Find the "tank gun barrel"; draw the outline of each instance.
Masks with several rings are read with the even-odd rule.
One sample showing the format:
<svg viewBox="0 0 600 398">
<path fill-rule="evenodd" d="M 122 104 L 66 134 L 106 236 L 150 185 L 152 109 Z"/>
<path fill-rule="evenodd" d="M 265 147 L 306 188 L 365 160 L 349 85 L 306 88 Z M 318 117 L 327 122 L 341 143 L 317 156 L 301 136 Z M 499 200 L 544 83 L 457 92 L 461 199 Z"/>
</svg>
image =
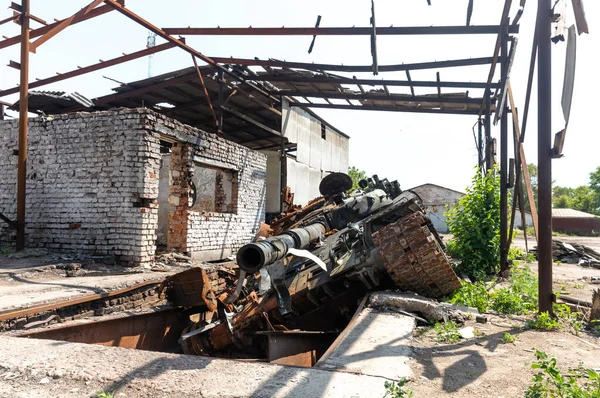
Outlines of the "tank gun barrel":
<svg viewBox="0 0 600 398">
<path fill-rule="evenodd" d="M 288 230 L 277 236 L 260 241 L 251 243 L 244 246 L 238 251 L 236 258 L 238 266 L 243 270 L 249 273 L 255 273 L 265 266 L 273 263 L 283 258 L 288 254 L 290 249 L 305 249 L 311 243 L 317 240 L 326 232 L 327 228 L 323 223 L 317 222 L 306 227 Z"/>
</svg>

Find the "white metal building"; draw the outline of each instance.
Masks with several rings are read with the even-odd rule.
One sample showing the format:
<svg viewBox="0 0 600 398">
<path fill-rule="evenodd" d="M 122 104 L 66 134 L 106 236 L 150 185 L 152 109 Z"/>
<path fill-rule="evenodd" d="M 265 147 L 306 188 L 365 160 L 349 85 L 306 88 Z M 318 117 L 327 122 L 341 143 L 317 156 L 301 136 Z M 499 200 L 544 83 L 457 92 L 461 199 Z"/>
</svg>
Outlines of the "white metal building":
<svg viewBox="0 0 600 398">
<path fill-rule="evenodd" d="M 296 107 L 290 107 L 288 101 L 282 100 L 282 134 L 289 142 L 297 145 L 295 152 L 287 157 L 287 184 L 294 195 L 294 204 L 306 205 L 308 201 L 320 195 L 318 188 L 320 182 L 324 176 L 331 172 L 347 172 L 349 165 L 349 137 L 326 122 L 311 111 Z M 281 170 L 279 152 L 265 151 L 268 157 L 267 164 L 267 194 L 266 213 L 276 213 L 280 212 L 281 180 L 280 176 Z"/>
</svg>

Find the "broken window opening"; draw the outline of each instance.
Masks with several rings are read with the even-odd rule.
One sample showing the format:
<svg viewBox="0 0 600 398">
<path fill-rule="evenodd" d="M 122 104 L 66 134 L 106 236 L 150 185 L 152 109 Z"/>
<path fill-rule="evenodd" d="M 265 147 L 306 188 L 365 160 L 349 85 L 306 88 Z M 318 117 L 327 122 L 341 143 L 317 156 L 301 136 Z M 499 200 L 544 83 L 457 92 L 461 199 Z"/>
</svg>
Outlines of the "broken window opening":
<svg viewBox="0 0 600 398">
<path fill-rule="evenodd" d="M 233 170 L 206 165 L 195 161 L 195 168 L 194 175 L 190 184 L 190 210 L 202 212 L 237 214 L 237 190 L 238 186 L 237 177 L 237 172 Z"/>
<path fill-rule="evenodd" d="M 160 140 L 160 153 L 163 154 L 169 154 L 171 153 L 172 143 L 166 141 Z"/>
<path fill-rule="evenodd" d="M 325 124 L 321 123 L 321 138 L 324 140 L 326 140 L 326 128 Z"/>
</svg>

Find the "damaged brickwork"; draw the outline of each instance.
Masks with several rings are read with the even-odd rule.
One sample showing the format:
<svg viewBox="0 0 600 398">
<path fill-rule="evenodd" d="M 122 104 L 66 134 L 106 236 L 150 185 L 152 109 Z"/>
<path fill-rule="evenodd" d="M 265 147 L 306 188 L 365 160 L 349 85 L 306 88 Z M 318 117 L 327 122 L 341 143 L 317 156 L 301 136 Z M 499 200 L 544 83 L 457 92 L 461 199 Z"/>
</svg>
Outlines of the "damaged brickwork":
<svg viewBox="0 0 600 398">
<path fill-rule="evenodd" d="M 169 215 L 169 247 L 202 258 L 205 252 L 210 259 L 224 258 L 251 239 L 264 217 L 266 159 L 264 155 L 216 136 L 180 123 L 145 108 L 130 109 L 123 108 L 107 111 L 54 116 L 52 121 L 41 118 L 30 119 L 28 163 L 26 246 L 101 255 L 114 255 L 118 263 L 124 265 L 146 265 L 154 260 L 157 236 L 159 175 L 161 160 L 160 144 L 163 138 L 172 141 L 172 159 L 169 172 L 170 177 L 169 202 L 177 209 Z M 236 203 L 233 213 L 203 213 L 189 210 L 190 179 L 198 162 L 237 172 Z M 0 212 L 12 219 L 16 218 L 16 158 L 18 121 L 0 121 Z M 0 226 L 0 246 L 14 245 L 14 233 L 3 222 Z"/>
</svg>

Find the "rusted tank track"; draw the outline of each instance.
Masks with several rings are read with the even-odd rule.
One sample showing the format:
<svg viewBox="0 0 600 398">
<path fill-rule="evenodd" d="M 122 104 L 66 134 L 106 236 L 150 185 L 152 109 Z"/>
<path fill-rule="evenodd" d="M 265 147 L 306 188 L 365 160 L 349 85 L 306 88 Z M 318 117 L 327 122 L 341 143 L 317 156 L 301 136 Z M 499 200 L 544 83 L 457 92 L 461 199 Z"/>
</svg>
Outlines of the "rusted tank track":
<svg viewBox="0 0 600 398">
<path fill-rule="evenodd" d="M 412 291 L 429 297 L 440 298 L 461 287 L 461 283 L 452 268 L 438 241 L 432 232 L 434 230 L 428 217 L 419 211 L 402 218 L 398 221 L 382 228 L 373 234 L 373 241 L 378 247 L 378 252 L 385 262 L 385 267 L 393 280 L 400 289 Z"/>
</svg>

